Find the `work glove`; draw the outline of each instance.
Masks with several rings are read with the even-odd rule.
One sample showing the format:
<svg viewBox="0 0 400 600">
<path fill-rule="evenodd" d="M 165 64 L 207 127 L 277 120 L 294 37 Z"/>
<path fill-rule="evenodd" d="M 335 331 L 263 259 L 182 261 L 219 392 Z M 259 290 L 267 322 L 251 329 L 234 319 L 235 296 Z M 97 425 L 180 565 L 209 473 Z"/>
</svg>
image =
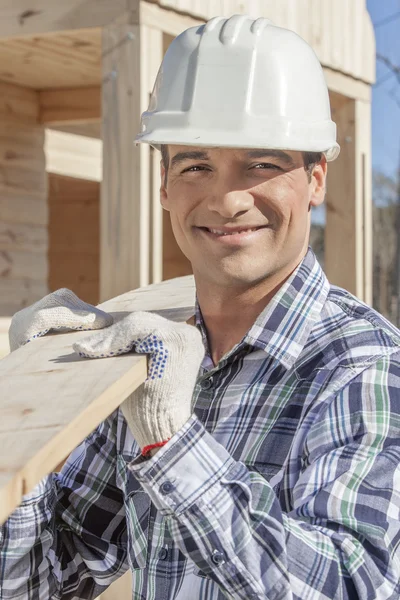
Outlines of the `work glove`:
<svg viewBox="0 0 400 600">
<path fill-rule="evenodd" d="M 109 357 L 133 351 L 149 355 L 148 376 L 144 383 L 120 406 L 133 436 L 145 455 L 154 447 L 162 445 L 170 439 L 192 415 L 192 398 L 197 376 L 204 354 L 204 349 L 200 332 L 192 325 L 173 322 L 155 314 L 144 312 L 134 312 L 106 330 L 92 335 L 73 345 L 74 350 L 81 356 L 90 358 Z"/>
<path fill-rule="evenodd" d="M 43 336 L 51 330 L 95 330 L 110 326 L 113 322 L 112 316 L 96 307 L 81 301 L 70 289 L 62 288 L 46 296 L 37 302 L 19 311 L 12 317 L 9 333 L 9 340 L 11 352 L 36 338 Z"/>
</svg>

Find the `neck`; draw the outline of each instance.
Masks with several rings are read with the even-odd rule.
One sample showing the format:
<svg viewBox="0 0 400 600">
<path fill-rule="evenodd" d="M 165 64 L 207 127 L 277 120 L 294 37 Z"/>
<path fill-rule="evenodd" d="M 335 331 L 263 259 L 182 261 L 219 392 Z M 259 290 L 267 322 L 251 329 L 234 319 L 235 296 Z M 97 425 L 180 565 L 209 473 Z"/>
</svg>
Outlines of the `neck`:
<svg viewBox="0 0 400 600">
<path fill-rule="evenodd" d="M 239 343 L 255 322 L 257 318 L 298 265 L 295 265 L 290 271 L 283 275 L 269 278 L 253 286 L 245 288 L 235 287 L 222 287 L 209 282 L 202 281 L 195 275 L 197 295 L 207 333 L 210 354 L 214 364 L 217 365 L 221 358 L 231 350 L 235 345 Z"/>
</svg>

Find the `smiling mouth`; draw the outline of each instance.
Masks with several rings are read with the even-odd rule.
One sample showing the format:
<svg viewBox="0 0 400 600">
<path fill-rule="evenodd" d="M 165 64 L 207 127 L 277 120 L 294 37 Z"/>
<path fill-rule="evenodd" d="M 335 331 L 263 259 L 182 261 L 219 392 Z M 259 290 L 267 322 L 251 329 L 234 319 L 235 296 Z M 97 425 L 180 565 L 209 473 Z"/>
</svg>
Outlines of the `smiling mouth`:
<svg viewBox="0 0 400 600">
<path fill-rule="evenodd" d="M 258 226 L 254 227 L 244 228 L 240 228 L 229 230 L 217 229 L 206 227 L 200 227 L 198 228 L 209 232 L 213 234 L 221 237 L 237 235 L 244 234 L 257 231 L 266 227 L 267 226 Z"/>
</svg>

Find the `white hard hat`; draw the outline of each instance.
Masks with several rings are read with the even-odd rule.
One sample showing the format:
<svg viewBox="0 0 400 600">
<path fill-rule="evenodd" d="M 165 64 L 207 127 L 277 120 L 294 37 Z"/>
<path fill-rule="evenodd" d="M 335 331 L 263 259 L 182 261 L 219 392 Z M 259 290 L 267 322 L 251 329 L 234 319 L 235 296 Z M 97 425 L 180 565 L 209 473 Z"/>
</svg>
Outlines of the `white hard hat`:
<svg viewBox="0 0 400 600">
<path fill-rule="evenodd" d="M 140 131 L 135 141 L 148 143 L 158 148 L 163 144 L 176 144 L 215 147 L 263 148 L 323 152 L 329 162 L 337 157 L 340 149 L 336 141 L 336 124 L 331 120 L 328 90 L 322 68 L 314 52 L 306 42 L 292 31 L 274 26 L 269 20 L 262 18 L 255 19 L 244 15 L 236 15 L 229 18 L 215 17 L 203 25 L 189 28 L 177 37 L 169 46 L 158 73 L 147 111 L 142 114 Z"/>
</svg>

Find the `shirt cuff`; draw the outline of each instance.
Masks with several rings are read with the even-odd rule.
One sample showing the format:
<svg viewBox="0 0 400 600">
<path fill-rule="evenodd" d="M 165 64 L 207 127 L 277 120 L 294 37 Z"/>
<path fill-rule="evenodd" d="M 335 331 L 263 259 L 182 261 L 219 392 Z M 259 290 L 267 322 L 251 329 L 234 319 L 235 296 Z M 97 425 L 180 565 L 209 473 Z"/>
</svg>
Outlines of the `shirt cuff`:
<svg viewBox="0 0 400 600">
<path fill-rule="evenodd" d="M 220 445 L 204 427 L 194 414 L 177 433 L 150 460 L 139 457 L 129 463 L 128 467 L 148 494 L 158 510 L 165 515 L 179 515 L 198 502 L 206 494 L 209 502 L 213 493 L 217 493 L 219 486 L 214 486 L 236 463 L 224 447 Z"/>
</svg>

